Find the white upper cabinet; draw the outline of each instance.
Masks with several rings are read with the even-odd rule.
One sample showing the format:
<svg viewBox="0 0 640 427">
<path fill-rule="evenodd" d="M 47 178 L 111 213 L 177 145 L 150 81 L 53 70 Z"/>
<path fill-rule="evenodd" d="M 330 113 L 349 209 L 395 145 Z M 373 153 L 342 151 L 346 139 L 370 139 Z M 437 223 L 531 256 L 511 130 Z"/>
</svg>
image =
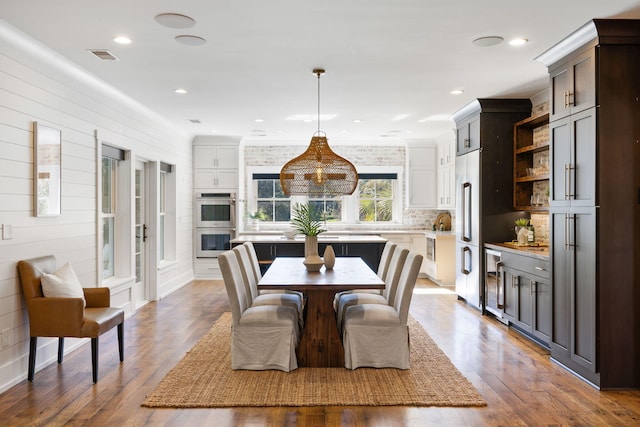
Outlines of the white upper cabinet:
<svg viewBox="0 0 640 427">
<path fill-rule="evenodd" d="M 238 187 L 238 145 L 230 145 L 213 142 L 194 142 L 193 152 L 194 178 L 194 189 L 199 190 L 212 190 L 237 191 Z"/>
<path fill-rule="evenodd" d="M 407 208 L 437 208 L 437 148 L 434 143 L 424 142 L 420 143 L 414 142 L 410 142 L 407 148 L 407 171 L 408 181 Z"/>
</svg>

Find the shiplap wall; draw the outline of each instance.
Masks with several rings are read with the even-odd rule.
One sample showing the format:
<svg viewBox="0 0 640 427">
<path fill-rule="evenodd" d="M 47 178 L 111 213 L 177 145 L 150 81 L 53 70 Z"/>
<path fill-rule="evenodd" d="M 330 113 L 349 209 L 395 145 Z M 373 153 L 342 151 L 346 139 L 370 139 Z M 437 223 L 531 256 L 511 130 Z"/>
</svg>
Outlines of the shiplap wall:
<svg viewBox="0 0 640 427">
<path fill-rule="evenodd" d="M 97 144 L 106 142 L 131 151 L 132 157 L 154 162 L 165 162 L 175 165 L 177 210 L 176 262 L 150 280 L 157 288 L 157 295 L 164 295 L 188 282 L 193 277 L 192 218 L 192 162 L 191 137 L 167 125 L 162 118 L 86 73 L 55 53 L 0 20 L 0 223 L 13 226 L 13 239 L 0 241 L 0 331 L 5 330 L 9 337 L 9 346 L 0 346 L 0 392 L 26 378 L 29 334 L 27 313 L 19 282 L 16 265 L 18 260 L 48 254 L 55 255 L 60 265 L 69 261 L 85 286 L 96 286 L 98 279 L 97 258 L 97 201 L 96 180 L 99 169 L 96 162 Z M 33 168 L 32 129 L 34 120 L 62 130 L 62 216 L 36 218 L 33 213 Z M 54 361 L 57 340 L 40 338 L 36 369 Z M 68 349 L 78 344 L 69 341 Z M 88 373 L 92 367 L 87 359 Z"/>
</svg>

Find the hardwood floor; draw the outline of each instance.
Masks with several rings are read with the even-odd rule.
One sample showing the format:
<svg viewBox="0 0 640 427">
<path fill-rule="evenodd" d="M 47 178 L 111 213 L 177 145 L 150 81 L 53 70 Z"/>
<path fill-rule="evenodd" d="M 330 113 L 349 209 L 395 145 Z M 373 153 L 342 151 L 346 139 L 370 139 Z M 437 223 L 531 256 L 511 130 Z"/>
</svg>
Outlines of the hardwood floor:
<svg viewBox="0 0 640 427">
<path fill-rule="evenodd" d="M 440 426 L 593 425 L 613 426 L 640 425 L 640 391 L 600 392 L 551 362 L 547 352 L 496 321 L 465 306 L 447 289 L 434 286 L 425 280 L 418 280 L 411 306 L 411 314 L 418 320 L 457 367 L 478 389 L 489 405 L 482 408 L 342 407 L 190 409 L 150 409 L 139 406 L 145 397 L 210 327 L 223 312 L 229 309 L 222 281 L 196 281 L 159 302 L 148 304 L 125 322 L 125 362 L 119 364 L 115 329 L 101 338 L 99 382 L 94 386 L 91 379 L 90 344 L 86 345 L 66 356 L 63 365 L 53 364 L 36 373 L 34 383 L 22 382 L 0 396 L 0 425 L 184 426 L 188 425 L 211 426 L 286 426 L 290 425 L 311 426 L 413 426 L 436 425 Z"/>
</svg>

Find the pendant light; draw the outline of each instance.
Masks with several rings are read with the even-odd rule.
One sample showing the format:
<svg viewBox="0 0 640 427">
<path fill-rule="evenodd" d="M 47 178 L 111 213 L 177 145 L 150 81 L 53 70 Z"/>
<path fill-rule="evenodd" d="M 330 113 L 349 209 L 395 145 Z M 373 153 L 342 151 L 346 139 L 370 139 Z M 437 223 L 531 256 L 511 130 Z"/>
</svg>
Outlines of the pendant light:
<svg viewBox="0 0 640 427">
<path fill-rule="evenodd" d="M 287 195 L 335 196 L 352 194 L 357 186 L 358 176 L 354 164 L 333 152 L 329 146 L 325 133 L 320 130 L 320 77 L 325 71 L 321 69 L 314 69 L 313 73 L 317 75 L 318 81 L 318 131 L 312 136 L 311 141 L 306 151 L 299 156 L 287 162 L 283 167 L 280 173 L 280 180 L 283 192 Z"/>
</svg>

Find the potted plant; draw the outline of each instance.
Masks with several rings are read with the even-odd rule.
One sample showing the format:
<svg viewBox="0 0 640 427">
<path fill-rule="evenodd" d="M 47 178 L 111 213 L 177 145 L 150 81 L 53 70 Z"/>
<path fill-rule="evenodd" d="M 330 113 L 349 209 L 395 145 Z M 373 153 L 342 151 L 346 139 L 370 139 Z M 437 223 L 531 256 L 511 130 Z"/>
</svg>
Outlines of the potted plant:
<svg viewBox="0 0 640 427">
<path fill-rule="evenodd" d="M 294 229 L 305 236 L 305 258 L 304 263 L 308 271 L 319 271 L 323 264 L 323 261 L 318 254 L 318 235 L 327 230 L 322 227 L 322 223 L 316 219 L 319 215 L 318 209 L 309 203 L 305 204 L 298 203 L 293 205 L 292 209 L 291 224 Z"/>
<path fill-rule="evenodd" d="M 260 227 L 260 221 L 265 220 L 266 218 L 266 214 L 260 209 L 257 211 L 248 213 L 248 216 L 250 220 L 250 228 L 254 231 L 258 231 Z"/>
</svg>

